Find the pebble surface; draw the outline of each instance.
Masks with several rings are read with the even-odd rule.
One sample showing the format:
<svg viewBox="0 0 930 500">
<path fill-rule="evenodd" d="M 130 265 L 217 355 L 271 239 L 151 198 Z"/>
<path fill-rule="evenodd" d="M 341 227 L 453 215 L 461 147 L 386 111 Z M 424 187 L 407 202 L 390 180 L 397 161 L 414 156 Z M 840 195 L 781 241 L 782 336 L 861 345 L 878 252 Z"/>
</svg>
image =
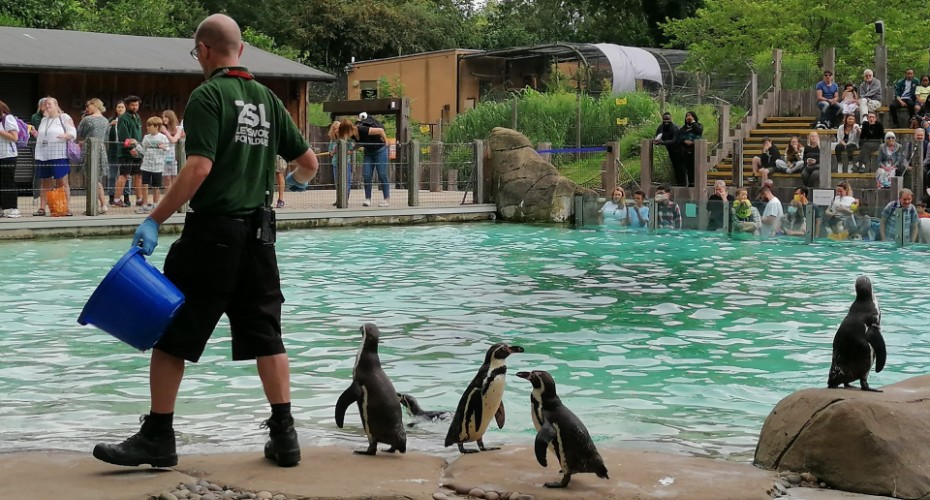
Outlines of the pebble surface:
<svg viewBox="0 0 930 500">
<path fill-rule="evenodd" d="M 267 490 L 255 492 L 217 484 L 202 479 L 196 482 L 179 484 L 174 491 L 165 491 L 156 496 L 151 496 L 150 500 L 298 500 L 298 497 L 289 497 L 283 494 L 275 494 Z"/>
<path fill-rule="evenodd" d="M 435 492 L 432 496 L 433 500 L 449 500 L 457 498 L 473 498 L 489 500 L 535 500 L 535 496 L 517 492 L 489 490 L 477 487 L 456 483 L 442 485 L 444 490 Z"/>
</svg>

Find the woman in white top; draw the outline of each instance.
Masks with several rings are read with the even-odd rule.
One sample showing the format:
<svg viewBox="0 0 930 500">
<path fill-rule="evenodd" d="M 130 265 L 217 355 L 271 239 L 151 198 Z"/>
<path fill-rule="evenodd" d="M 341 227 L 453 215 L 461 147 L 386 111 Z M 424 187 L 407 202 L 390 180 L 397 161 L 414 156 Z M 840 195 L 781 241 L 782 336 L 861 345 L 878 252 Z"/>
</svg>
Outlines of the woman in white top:
<svg viewBox="0 0 930 500">
<path fill-rule="evenodd" d="M 15 118 L 10 112 L 9 108 L 4 102 L 0 100 L 0 210 L 0 216 L 7 217 L 21 217 L 17 205 L 17 191 L 15 183 L 15 173 L 18 151 L 16 143 L 19 133 L 19 128 Z"/>
<path fill-rule="evenodd" d="M 47 192 L 55 183 L 57 188 L 65 189 L 66 199 L 70 207 L 70 188 L 68 180 L 70 165 L 67 155 L 67 142 L 76 138 L 76 130 L 74 122 L 70 116 L 62 112 L 55 98 L 47 97 L 43 104 L 43 117 L 37 130 L 35 150 L 35 155 L 37 176 L 41 179 L 40 208 L 32 215 L 39 216 L 46 216 Z M 73 215 L 69 209 L 67 215 Z"/>
<path fill-rule="evenodd" d="M 825 212 L 826 220 L 826 227 L 829 234 L 840 233 L 843 228 L 850 230 L 855 226 L 855 220 L 852 216 L 858 207 L 858 200 L 852 196 L 852 188 L 846 181 L 842 181 L 836 186 L 834 200 Z"/>
<path fill-rule="evenodd" d="M 629 212 L 625 196 L 625 192 L 623 188 L 618 186 L 613 191 L 611 195 L 611 199 L 606 202 L 601 209 L 605 223 L 616 224 L 623 226 L 629 226 Z"/>
<path fill-rule="evenodd" d="M 847 170 L 851 174 L 855 168 L 854 159 L 859 148 L 860 125 L 856 121 L 856 116 L 853 114 L 846 114 L 843 122 L 837 130 L 836 139 L 834 147 L 838 165 L 838 173 L 843 173 L 843 168 L 844 164 L 843 157 L 845 152 Z"/>
</svg>

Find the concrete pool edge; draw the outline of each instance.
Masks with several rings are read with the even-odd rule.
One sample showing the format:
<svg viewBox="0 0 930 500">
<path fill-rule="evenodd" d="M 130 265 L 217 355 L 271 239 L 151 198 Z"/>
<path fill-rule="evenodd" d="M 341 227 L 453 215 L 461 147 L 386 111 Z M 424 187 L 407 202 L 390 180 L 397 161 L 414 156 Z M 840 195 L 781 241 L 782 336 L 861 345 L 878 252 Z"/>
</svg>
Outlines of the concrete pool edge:
<svg viewBox="0 0 930 500">
<path fill-rule="evenodd" d="M 428 499 L 442 490 L 451 498 L 456 498 L 442 486 L 475 487 L 491 491 L 519 492 L 537 499 L 638 498 L 737 499 L 768 498 L 776 474 L 745 463 L 644 451 L 607 448 L 601 450 L 610 473 L 610 480 L 599 479 L 592 474 L 576 474 L 566 490 L 553 490 L 542 487 L 542 482 L 558 480 L 558 463 L 550 463 L 546 469 L 537 464 L 531 447 L 509 446 L 501 450 L 456 457 L 450 464 L 440 457 L 421 453 L 383 454 L 373 457 L 353 455 L 350 447 L 303 447 L 303 462 L 296 468 L 278 468 L 262 457 L 261 451 L 212 454 L 181 455 L 179 465 L 171 469 L 125 468 L 105 464 L 84 453 L 57 450 L 21 451 L 0 454 L 0 477 L 5 495 L 11 498 L 35 498 L 38 491 L 52 490 L 72 500 L 106 500 L 145 499 L 175 490 L 178 485 L 200 479 L 245 490 L 287 494 L 289 498 L 405 498 Z M 878 498 L 831 490 L 787 489 L 788 496 L 828 500 Z"/>
<path fill-rule="evenodd" d="M 386 225 L 405 225 L 440 222 L 471 222 L 496 220 L 496 206 L 491 204 L 446 207 L 403 207 L 319 210 L 315 211 L 277 211 L 278 228 L 282 230 L 327 227 Z M 93 217 L 80 215 L 72 217 L 25 217 L 17 219 L 0 219 L 0 240 L 17 240 L 43 238 L 131 235 L 145 215 L 118 215 L 114 214 Z M 184 214 L 174 214 L 163 224 L 162 233 L 178 233 L 183 226 Z"/>
</svg>

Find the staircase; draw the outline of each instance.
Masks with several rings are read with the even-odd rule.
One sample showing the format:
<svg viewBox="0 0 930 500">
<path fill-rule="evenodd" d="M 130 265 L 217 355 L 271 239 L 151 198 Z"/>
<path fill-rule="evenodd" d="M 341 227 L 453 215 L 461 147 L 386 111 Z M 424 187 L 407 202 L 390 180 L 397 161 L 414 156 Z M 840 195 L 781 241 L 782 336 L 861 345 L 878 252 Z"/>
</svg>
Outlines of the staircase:
<svg viewBox="0 0 930 500">
<path fill-rule="evenodd" d="M 752 157 L 761 154 L 763 137 L 769 137 L 783 155 L 792 136 L 797 135 L 804 146 L 806 144 L 807 136 L 811 131 L 816 131 L 820 136 L 822 148 L 830 147 L 835 138 L 836 129 L 820 130 L 811 129 L 811 125 L 817 118 L 813 116 L 801 116 L 799 117 L 769 117 L 758 127 L 750 131 L 749 137 L 743 141 L 743 155 L 739 162 L 743 169 L 744 185 L 756 185 L 757 181 L 752 172 Z M 717 163 L 715 170 L 708 172 L 708 182 L 711 186 L 715 180 L 722 179 L 732 186 L 733 174 L 733 158 L 732 154 Z M 800 185 L 800 174 L 786 174 L 776 173 L 770 175 L 777 185 Z M 835 158 L 831 169 L 833 178 L 852 179 L 874 179 L 875 173 L 836 173 Z M 884 130 L 894 132 L 900 143 L 904 137 L 912 136 L 913 129 L 893 129 L 887 128 Z"/>
</svg>

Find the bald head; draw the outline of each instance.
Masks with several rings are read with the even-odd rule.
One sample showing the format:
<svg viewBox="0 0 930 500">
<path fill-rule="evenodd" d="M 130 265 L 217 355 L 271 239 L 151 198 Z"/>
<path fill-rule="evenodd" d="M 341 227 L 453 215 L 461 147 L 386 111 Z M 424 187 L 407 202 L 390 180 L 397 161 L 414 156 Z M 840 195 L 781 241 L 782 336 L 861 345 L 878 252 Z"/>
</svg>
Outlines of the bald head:
<svg viewBox="0 0 930 500">
<path fill-rule="evenodd" d="M 212 14 L 199 24 L 195 37 L 196 42 L 202 43 L 223 56 L 230 57 L 234 56 L 238 57 L 242 45 L 240 28 L 236 22 L 231 18 L 222 14 Z"/>
</svg>

